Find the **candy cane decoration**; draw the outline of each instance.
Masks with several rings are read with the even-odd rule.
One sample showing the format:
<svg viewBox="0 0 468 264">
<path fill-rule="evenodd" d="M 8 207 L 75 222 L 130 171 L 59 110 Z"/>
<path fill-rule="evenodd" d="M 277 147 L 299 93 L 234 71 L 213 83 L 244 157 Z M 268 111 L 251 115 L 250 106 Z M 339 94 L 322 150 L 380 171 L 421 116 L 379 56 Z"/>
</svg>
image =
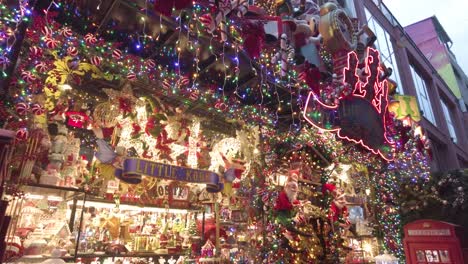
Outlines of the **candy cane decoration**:
<svg viewBox="0 0 468 264">
<path fill-rule="evenodd" d="M 295 52 L 294 48 L 290 43 L 289 45 L 288 40 L 286 34 L 282 34 L 281 36 L 280 45 L 280 51 L 273 56 L 272 61 L 273 63 L 277 63 L 281 58 L 281 76 L 286 76 L 288 69 L 288 61 L 289 61 L 293 60 Z"/>
<path fill-rule="evenodd" d="M 211 14 L 205 14 L 200 17 L 200 21 L 208 28 L 208 32 L 213 33 L 216 27 L 219 26 L 220 33 L 222 41 L 227 41 L 227 31 L 226 16 L 233 11 L 237 10 L 236 16 L 241 17 L 248 11 L 249 4 L 247 0 L 225 0 L 219 2 L 218 7 L 218 11 L 214 17 L 214 20 Z M 216 1 L 212 0 L 209 2 L 213 5 L 216 5 Z"/>
</svg>

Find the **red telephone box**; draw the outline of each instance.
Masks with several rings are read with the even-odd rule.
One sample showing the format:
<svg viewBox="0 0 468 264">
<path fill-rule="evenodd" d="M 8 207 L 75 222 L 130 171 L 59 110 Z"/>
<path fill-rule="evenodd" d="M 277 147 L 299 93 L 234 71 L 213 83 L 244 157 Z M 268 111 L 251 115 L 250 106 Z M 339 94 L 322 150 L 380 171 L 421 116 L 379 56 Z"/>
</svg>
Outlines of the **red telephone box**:
<svg viewBox="0 0 468 264">
<path fill-rule="evenodd" d="M 431 220 L 419 220 L 407 224 L 404 228 L 404 243 L 406 259 L 407 264 L 421 264 L 432 263 L 455 264 L 461 264 L 468 263 L 468 259 L 464 262 L 463 253 L 463 248 L 468 248 L 466 236 L 462 227 L 455 225 L 449 223 Z"/>
</svg>

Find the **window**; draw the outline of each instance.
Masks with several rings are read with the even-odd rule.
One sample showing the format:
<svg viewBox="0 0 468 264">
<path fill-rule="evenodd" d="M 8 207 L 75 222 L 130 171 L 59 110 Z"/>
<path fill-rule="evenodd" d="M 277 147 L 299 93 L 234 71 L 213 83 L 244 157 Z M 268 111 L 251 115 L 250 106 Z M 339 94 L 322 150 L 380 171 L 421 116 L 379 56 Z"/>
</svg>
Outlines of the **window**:
<svg viewBox="0 0 468 264">
<path fill-rule="evenodd" d="M 446 103 L 442 100 L 441 99 L 441 103 L 444 114 L 444 116 L 446 120 L 449 132 L 450 135 L 454 142 L 457 142 L 457 138 L 455 130 L 455 127 L 452 121 L 451 114 L 451 113 Z"/>
<path fill-rule="evenodd" d="M 412 65 L 410 67 L 415 87 L 417 93 L 417 97 L 420 108 L 423 112 L 423 116 L 436 126 L 435 118 L 432 109 L 429 95 L 427 90 L 427 86 L 426 82 L 421 76 L 414 68 Z"/>
<path fill-rule="evenodd" d="M 369 28 L 373 31 L 377 38 L 374 44 L 379 51 L 381 56 L 381 62 L 385 63 L 386 66 L 392 68 L 393 72 L 390 78 L 396 82 L 398 87 L 397 88 L 397 92 L 402 95 L 403 93 L 402 85 L 398 67 L 393 48 L 391 40 L 389 35 L 384 29 L 374 18 L 370 12 L 365 8 L 366 17 Z"/>
</svg>

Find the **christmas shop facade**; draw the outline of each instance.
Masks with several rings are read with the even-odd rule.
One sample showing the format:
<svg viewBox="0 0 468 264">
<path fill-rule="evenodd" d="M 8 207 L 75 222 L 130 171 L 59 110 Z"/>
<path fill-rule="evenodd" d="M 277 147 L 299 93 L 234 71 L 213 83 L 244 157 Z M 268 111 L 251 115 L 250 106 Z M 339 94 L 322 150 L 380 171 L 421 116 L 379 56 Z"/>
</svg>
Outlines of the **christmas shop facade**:
<svg viewBox="0 0 468 264">
<path fill-rule="evenodd" d="M 265 0 L 251 6 L 247 1 L 217 2 L 165 1 L 112 4 L 110 0 L 97 3 L 52 0 L 48 4 L 25 1 L 4 15 L 22 16 L 16 27 L 9 23 L 12 33 L 24 36 L 14 47 L 16 51 L 2 55 L 16 63 L 9 74 L 6 100 L 1 109 L 4 120 L 6 148 L 3 187 L 7 222 L 3 222 L 5 239 L 3 260 L 10 262 L 36 262 L 56 260 L 79 263 L 123 261 L 127 263 L 184 263 L 265 261 L 269 263 L 355 263 L 370 262 L 385 249 L 399 257 L 403 257 L 397 192 L 400 183 L 412 184 L 428 176 L 427 142 L 417 123 L 403 115 L 398 115 L 402 110 L 392 97 L 395 85 L 373 44 L 375 37 L 370 29 L 351 18 L 339 5 L 332 3 L 314 3 L 302 6 L 285 1 L 276 3 L 272 9 Z"/>
</svg>

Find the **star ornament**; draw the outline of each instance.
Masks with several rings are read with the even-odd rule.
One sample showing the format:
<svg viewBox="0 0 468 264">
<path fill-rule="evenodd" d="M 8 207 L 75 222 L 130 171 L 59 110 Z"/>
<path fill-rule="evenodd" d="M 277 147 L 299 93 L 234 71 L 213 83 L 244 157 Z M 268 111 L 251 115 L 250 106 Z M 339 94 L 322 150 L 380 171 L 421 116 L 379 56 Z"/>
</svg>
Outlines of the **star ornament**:
<svg viewBox="0 0 468 264">
<path fill-rule="evenodd" d="M 124 115 L 126 115 L 132 112 L 137 103 L 138 103 L 139 99 L 134 96 L 132 88 L 130 82 L 126 82 L 120 91 L 108 88 L 104 88 L 103 90 L 107 95 L 108 96 L 110 101 L 114 102 L 118 102 L 119 108 L 120 111 L 124 113 Z"/>
</svg>

